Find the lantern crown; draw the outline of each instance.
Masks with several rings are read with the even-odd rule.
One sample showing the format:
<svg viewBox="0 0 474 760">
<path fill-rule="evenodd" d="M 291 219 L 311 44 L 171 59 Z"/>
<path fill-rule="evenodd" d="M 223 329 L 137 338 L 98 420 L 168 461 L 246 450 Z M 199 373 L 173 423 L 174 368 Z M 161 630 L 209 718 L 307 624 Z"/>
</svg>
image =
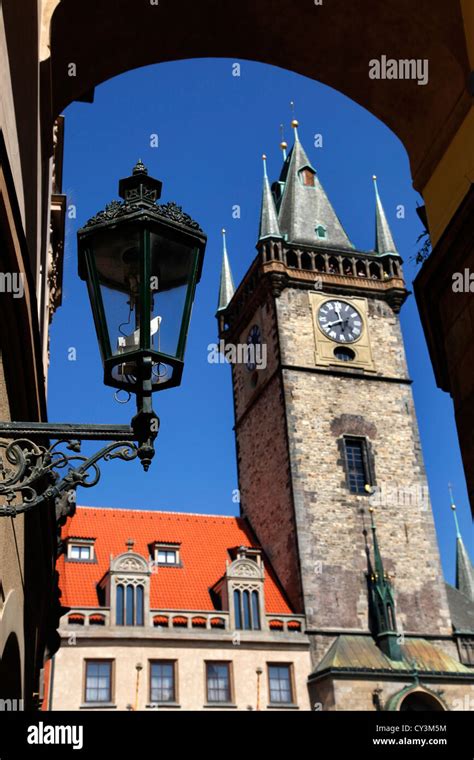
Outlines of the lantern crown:
<svg viewBox="0 0 474 760">
<path fill-rule="evenodd" d="M 139 159 L 132 171 L 132 175 L 119 181 L 119 196 L 130 203 L 146 204 L 155 204 L 157 200 L 161 197 L 162 186 L 162 182 L 152 177 L 148 176 L 148 171 L 143 162 Z"/>
</svg>

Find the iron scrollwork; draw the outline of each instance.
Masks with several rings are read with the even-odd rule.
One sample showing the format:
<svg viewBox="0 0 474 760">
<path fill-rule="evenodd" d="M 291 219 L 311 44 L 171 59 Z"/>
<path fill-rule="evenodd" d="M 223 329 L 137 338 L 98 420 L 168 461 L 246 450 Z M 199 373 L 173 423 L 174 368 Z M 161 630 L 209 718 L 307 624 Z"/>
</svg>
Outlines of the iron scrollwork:
<svg viewBox="0 0 474 760">
<path fill-rule="evenodd" d="M 0 500 L 6 503 L 0 504 L 0 516 L 14 517 L 19 514 L 27 512 L 47 501 L 55 503 L 57 521 L 61 521 L 75 512 L 75 493 L 78 486 L 89 488 L 97 484 L 102 474 L 98 465 L 99 460 L 109 461 L 116 458 L 129 462 L 138 456 L 139 448 L 132 441 L 113 441 L 90 457 L 81 454 L 81 442 L 76 439 L 56 441 L 52 446 L 40 445 L 26 438 L 19 438 L 10 442 L 0 441 Z M 59 446 L 64 446 L 74 453 L 69 454 L 61 450 Z M 68 469 L 61 477 L 61 470 Z"/>
</svg>

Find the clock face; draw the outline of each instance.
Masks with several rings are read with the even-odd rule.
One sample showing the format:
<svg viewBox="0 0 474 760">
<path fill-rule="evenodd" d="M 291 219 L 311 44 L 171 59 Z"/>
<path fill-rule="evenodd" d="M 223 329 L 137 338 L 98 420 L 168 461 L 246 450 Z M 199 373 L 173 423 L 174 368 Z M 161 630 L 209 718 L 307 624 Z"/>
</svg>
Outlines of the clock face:
<svg viewBox="0 0 474 760">
<path fill-rule="evenodd" d="M 362 319 L 360 313 L 350 304 L 344 301 L 336 300 L 330 300 L 321 305 L 318 314 L 318 320 L 319 326 L 323 333 L 333 340 L 339 343 L 352 343 L 360 337 L 362 332 Z"/>
<path fill-rule="evenodd" d="M 260 329 L 257 325 L 253 325 L 249 332 L 247 339 L 247 344 L 254 349 L 249 352 L 249 361 L 246 362 L 246 366 L 249 371 L 254 371 L 256 368 L 256 354 L 255 347 L 261 343 L 261 334 Z"/>
</svg>

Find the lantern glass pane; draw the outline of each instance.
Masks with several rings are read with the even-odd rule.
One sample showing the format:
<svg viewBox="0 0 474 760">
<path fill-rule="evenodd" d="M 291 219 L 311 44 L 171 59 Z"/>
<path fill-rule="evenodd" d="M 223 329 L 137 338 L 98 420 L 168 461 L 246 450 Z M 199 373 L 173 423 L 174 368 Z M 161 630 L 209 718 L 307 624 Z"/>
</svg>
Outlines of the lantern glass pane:
<svg viewBox="0 0 474 760">
<path fill-rule="evenodd" d="M 121 226 L 113 231 L 109 230 L 96 233 L 92 247 L 97 281 L 100 291 L 106 325 L 112 356 L 125 355 L 140 348 L 141 307 L 140 289 L 142 276 L 142 261 L 140 232 L 129 227 Z M 114 368 L 114 376 L 122 381 L 136 374 L 136 366 L 134 362 L 125 361 Z"/>
<path fill-rule="evenodd" d="M 150 262 L 150 344 L 154 350 L 172 357 L 181 358 L 184 351 L 184 340 L 187 328 L 185 320 L 189 320 L 189 299 L 193 296 L 193 291 L 197 254 L 195 248 L 163 237 L 155 233 L 151 233 Z"/>
</svg>

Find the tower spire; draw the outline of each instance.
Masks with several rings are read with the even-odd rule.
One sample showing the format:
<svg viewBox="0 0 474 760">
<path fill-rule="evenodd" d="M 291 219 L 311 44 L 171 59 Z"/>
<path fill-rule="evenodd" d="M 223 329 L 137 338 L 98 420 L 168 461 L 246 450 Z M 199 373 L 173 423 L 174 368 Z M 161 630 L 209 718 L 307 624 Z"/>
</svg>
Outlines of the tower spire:
<svg viewBox="0 0 474 760">
<path fill-rule="evenodd" d="M 221 270 L 219 291 L 218 306 L 217 313 L 225 309 L 229 303 L 235 291 L 235 288 L 229 262 L 226 244 L 226 233 L 225 229 L 222 229 L 223 245 L 223 253 Z"/>
<path fill-rule="evenodd" d="M 397 254 L 397 249 L 393 239 L 390 227 L 387 220 L 383 205 L 379 194 L 376 175 L 373 175 L 376 203 L 376 238 L 375 249 L 377 253 L 382 254 L 390 253 Z"/>
<path fill-rule="evenodd" d="M 466 596 L 474 603 L 474 568 L 464 544 L 460 530 L 455 503 L 454 505 L 453 493 L 451 484 L 448 485 L 450 496 L 450 503 L 455 523 L 456 531 L 456 588 Z"/>
<path fill-rule="evenodd" d="M 302 244 L 315 247 L 347 249 L 352 251 L 354 247 L 351 243 L 326 194 L 299 138 L 297 120 L 293 119 L 291 123 L 294 130 L 294 144 L 283 166 L 278 182 L 273 185 L 276 195 L 279 226 L 282 234 L 289 244 Z"/>
<path fill-rule="evenodd" d="M 276 237 L 281 238 L 280 230 L 273 195 L 271 191 L 267 173 L 266 160 L 266 155 L 262 155 L 263 163 L 263 184 L 262 199 L 259 232 L 259 240 L 269 237 Z"/>
<path fill-rule="evenodd" d="M 374 516 L 374 509 L 370 508 L 374 561 L 373 570 L 369 567 L 369 582 L 371 609 L 374 626 L 374 631 L 377 642 L 383 652 L 392 660 L 401 660 L 403 656 L 400 648 L 396 626 L 395 605 L 391 582 L 389 577 L 384 568 L 379 546 Z"/>
</svg>

